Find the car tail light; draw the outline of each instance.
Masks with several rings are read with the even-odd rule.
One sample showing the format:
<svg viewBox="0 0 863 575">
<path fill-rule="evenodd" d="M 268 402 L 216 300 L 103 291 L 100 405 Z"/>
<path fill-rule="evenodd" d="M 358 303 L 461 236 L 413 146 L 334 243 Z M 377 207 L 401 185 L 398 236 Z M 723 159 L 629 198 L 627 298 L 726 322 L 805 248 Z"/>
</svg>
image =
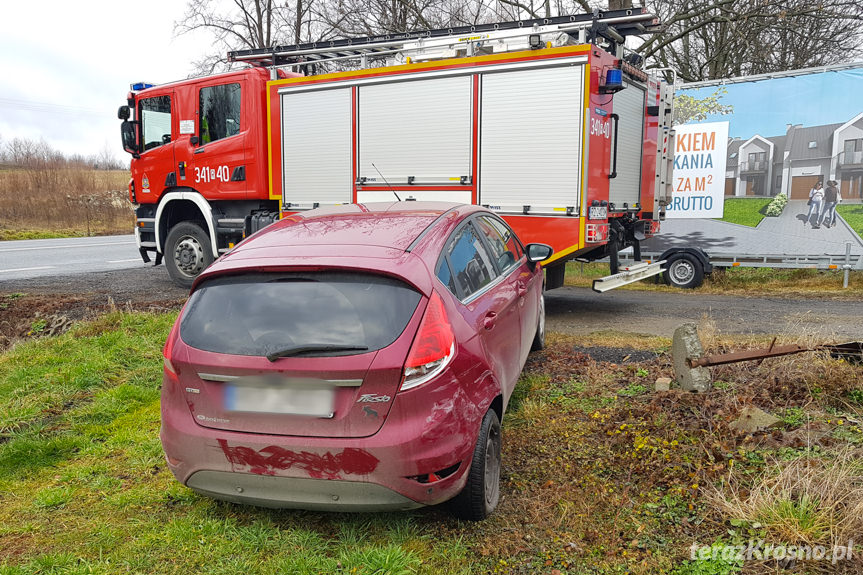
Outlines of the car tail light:
<svg viewBox="0 0 863 575">
<path fill-rule="evenodd" d="M 438 293 L 434 290 L 427 306 L 419 328 L 410 350 L 404 369 L 404 376 L 400 390 L 411 389 L 428 381 L 440 373 L 446 366 L 454 354 L 455 339 L 442 301 Z"/>
<path fill-rule="evenodd" d="M 177 376 L 177 372 L 170 360 L 172 356 L 174 344 L 179 335 L 179 318 L 172 328 L 163 349 L 163 363 L 164 371 L 175 377 Z"/>
</svg>

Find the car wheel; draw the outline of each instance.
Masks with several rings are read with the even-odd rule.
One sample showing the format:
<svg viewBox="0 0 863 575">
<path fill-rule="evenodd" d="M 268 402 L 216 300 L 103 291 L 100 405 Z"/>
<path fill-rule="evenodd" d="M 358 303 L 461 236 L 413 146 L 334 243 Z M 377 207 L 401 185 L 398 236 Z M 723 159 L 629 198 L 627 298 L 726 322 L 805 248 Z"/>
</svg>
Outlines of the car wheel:
<svg viewBox="0 0 863 575">
<path fill-rule="evenodd" d="M 167 236 L 164 248 L 166 264 L 169 275 L 174 282 L 182 287 L 189 288 L 196 277 L 214 261 L 209 237 L 203 229 L 195 223 L 189 222 L 182 222 L 171 228 Z"/>
<path fill-rule="evenodd" d="M 495 411 L 490 409 L 483 419 L 478 439 L 474 450 L 472 463 L 468 474 L 468 478 L 464 488 L 452 502 L 452 508 L 455 515 L 460 518 L 475 521 L 484 519 L 496 508 L 500 495 L 501 443 L 501 428 L 499 419 Z"/>
<path fill-rule="evenodd" d="M 536 333 L 531 346 L 531 351 L 538 351 L 544 349 L 545 345 L 545 311 L 544 294 L 541 293 L 539 309 L 539 315 Z"/>
<path fill-rule="evenodd" d="M 700 260 L 696 256 L 686 253 L 682 253 L 671 256 L 666 263 L 666 270 L 664 273 L 665 280 L 668 285 L 684 289 L 691 289 L 700 286 L 703 280 L 703 266 Z"/>
</svg>

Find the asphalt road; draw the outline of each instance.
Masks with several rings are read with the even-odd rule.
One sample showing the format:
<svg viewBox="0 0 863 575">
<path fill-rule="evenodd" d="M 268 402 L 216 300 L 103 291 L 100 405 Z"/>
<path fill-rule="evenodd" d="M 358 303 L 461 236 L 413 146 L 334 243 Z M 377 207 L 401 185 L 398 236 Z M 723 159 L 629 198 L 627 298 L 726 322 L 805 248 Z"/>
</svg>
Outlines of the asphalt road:
<svg viewBox="0 0 863 575">
<path fill-rule="evenodd" d="M 145 266 L 138 252 L 133 234 L 123 236 L 103 236 L 97 237 L 10 241 L 0 242 L 0 282 L 47 276 L 59 276 L 71 274 L 81 274 L 130 268 L 140 268 Z"/>
<path fill-rule="evenodd" d="M 837 300 L 741 296 L 700 294 L 696 289 L 667 293 L 616 290 L 599 295 L 586 288 L 563 287 L 548 292 L 546 296 L 547 330 L 575 334 L 609 330 L 671 337 L 676 327 L 685 322 L 711 318 L 720 332 L 739 334 L 769 334 L 803 336 L 846 341 L 863 339 L 863 300 Z"/>
<path fill-rule="evenodd" d="M 665 293 L 618 290 L 598 295 L 587 288 L 564 287 L 546 293 L 547 327 L 549 331 L 579 334 L 610 330 L 670 337 L 676 327 L 685 322 L 712 318 L 721 332 L 743 334 L 787 334 L 812 336 L 827 340 L 863 340 L 863 301 L 705 295 L 693 290 Z M 131 260 L 128 251 L 134 252 L 134 244 L 129 245 L 128 238 L 89 238 L 109 245 L 88 247 L 104 249 L 94 262 L 84 262 L 86 249 L 71 248 L 66 261 L 58 257 L 54 269 L 0 273 L 0 294 L 15 292 L 58 297 L 85 295 L 92 301 L 113 301 L 120 305 L 126 302 L 175 302 L 185 297 L 188 291 L 174 285 L 169 279 L 164 265 L 155 267 Z M 27 252 L 0 252 L 3 258 L 11 253 L 44 254 L 44 249 Z M 40 275 L 28 278 L 10 277 L 10 273 Z M 13 264 L 17 267 L 33 267 L 37 264 L 31 260 L 27 265 Z M 0 243 L 0 250 L 9 249 L 10 242 Z M 101 270 L 86 272 L 85 268 Z"/>
</svg>

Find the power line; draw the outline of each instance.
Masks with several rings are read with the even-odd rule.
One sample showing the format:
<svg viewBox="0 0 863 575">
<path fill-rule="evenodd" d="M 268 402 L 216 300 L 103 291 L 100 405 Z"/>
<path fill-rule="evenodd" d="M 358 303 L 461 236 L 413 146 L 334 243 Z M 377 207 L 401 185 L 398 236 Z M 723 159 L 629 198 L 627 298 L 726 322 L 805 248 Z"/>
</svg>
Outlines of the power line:
<svg viewBox="0 0 863 575">
<path fill-rule="evenodd" d="M 98 110 L 90 108 L 50 103 L 6 98 L 0 98 L 0 109 L 5 108 L 10 108 L 28 111 L 51 113 L 55 114 L 74 115 L 111 116 L 110 110 Z"/>
</svg>

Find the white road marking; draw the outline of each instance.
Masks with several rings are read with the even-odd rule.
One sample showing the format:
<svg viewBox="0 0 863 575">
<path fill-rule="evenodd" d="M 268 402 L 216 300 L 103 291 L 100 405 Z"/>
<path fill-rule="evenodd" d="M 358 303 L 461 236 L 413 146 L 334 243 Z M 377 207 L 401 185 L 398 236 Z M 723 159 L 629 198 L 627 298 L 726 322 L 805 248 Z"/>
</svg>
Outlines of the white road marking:
<svg viewBox="0 0 863 575">
<path fill-rule="evenodd" d="M 143 260 L 139 257 L 137 258 L 126 259 L 120 260 L 109 260 L 105 263 L 120 263 L 135 262 L 139 262 L 143 263 Z"/>
<path fill-rule="evenodd" d="M 0 270 L 0 273 L 13 272 L 35 271 L 36 270 L 52 269 L 55 266 L 38 266 L 40 267 L 17 268 Z"/>
<path fill-rule="evenodd" d="M 122 242 L 114 242 L 92 243 L 77 245 L 73 244 L 63 245 L 49 245 L 33 247 L 12 248 L 6 249 L 0 249 L 0 253 L 37 250 L 67 248 L 87 248 L 95 246 L 120 245 L 134 245 L 136 241 L 124 241 Z"/>
</svg>

